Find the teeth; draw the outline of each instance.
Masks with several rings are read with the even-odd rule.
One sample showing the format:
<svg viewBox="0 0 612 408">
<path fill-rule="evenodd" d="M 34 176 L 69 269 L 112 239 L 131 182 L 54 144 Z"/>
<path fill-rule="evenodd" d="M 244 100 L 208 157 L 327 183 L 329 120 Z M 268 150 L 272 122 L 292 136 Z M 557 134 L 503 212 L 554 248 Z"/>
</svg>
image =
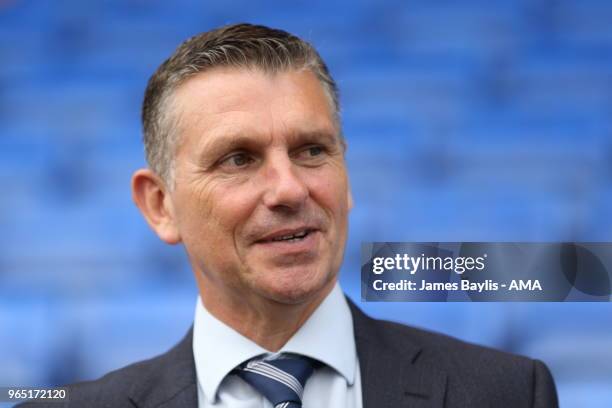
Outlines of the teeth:
<svg viewBox="0 0 612 408">
<path fill-rule="evenodd" d="M 280 237 L 274 238 L 271 240 L 276 241 L 283 241 L 287 240 L 300 239 L 307 235 L 307 231 L 305 230 L 298 233 L 288 235 Z"/>
</svg>

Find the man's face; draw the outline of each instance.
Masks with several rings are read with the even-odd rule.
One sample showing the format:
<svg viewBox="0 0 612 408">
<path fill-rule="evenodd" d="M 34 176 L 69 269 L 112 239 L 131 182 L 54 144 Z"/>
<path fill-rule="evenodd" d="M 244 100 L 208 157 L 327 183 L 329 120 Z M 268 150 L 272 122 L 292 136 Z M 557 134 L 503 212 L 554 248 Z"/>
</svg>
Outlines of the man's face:
<svg viewBox="0 0 612 408">
<path fill-rule="evenodd" d="M 175 184 L 171 196 L 176 225 L 197 277 L 201 292 L 216 299 L 264 298 L 281 303 L 299 303 L 315 298 L 332 286 L 342 261 L 347 232 L 347 217 L 350 205 L 350 192 L 344 160 L 344 150 L 329 102 L 318 79 L 309 71 L 267 74 L 258 70 L 228 69 L 209 71 L 189 79 L 176 90 L 174 101 L 181 141 L 175 159 Z"/>
</svg>

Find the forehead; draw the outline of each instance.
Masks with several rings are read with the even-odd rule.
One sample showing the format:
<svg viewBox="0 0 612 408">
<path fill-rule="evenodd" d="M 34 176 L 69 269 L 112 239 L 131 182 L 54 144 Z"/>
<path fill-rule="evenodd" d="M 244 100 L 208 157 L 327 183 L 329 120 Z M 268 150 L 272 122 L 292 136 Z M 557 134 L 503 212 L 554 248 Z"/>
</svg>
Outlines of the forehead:
<svg viewBox="0 0 612 408">
<path fill-rule="evenodd" d="M 250 136 L 265 135 L 271 137 L 304 132 L 308 133 L 319 132 L 338 133 L 336 126 L 330 100 L 316 76 L 308 70 L 267 73 L 257 69 L 218 68 L 192 77 L 182 84 L 174 93 L 173 104 L 183 144 L 201 141 L 204 144 L 206 139 L 238 133 L 242 136 Z"/>
</svg>

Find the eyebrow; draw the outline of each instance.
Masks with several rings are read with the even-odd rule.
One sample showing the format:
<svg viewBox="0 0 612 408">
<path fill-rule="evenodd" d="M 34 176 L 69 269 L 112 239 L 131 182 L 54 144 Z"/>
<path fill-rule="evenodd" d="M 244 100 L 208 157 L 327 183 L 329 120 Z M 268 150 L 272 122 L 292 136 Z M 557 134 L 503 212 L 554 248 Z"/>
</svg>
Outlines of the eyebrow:
<svg viewBox="0 0 612 408">
<path fill-rule="evenodd" d="M 234 150 L 245 149 L 255 149 L 261 143 L 254 138 L 246 136 L 242 134 L 236 134 L 234 135 L 228 135 L 214 138 L 213 140 L 205 142 L 202 147 L 199 155 L 201 159 L 216 160 L 220 155 Z"/>
<path fill-rule="evenodd" d="M 302 132 L 297 133 L 289 135 L 288 139 L 290 146 L 297 145 L 301 143 L 316 142 L 324 142 L 333 143 L 340 142 L 340 135 L 335 132 L 330 132 L 329 130 L 321 129 L 322 130 L 317 130 Z"/>
</svg>

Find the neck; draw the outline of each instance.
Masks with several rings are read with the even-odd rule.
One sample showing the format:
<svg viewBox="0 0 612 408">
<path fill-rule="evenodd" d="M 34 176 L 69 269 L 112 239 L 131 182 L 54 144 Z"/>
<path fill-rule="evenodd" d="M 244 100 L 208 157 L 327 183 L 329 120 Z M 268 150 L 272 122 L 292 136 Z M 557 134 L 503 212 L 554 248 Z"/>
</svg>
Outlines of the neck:
<svg viewBox="0 0 612 408">
<path fill-rule="evenodd" d="M 322 302 L 334 287 L 336 281 L 334 278 L 308 299 L 294 303 L 284 303 L 252 294 L 246 296 L 242 293 L 228 294 L 227 292 L 223 293 L 210 285 L 210 282 L 205 282 L 201 274 L 196 274 L 199 290 L 203 305 L 213 316 L 268 351 L 275 352 L 281 349 L 306 321 Z"/>
</svg>

